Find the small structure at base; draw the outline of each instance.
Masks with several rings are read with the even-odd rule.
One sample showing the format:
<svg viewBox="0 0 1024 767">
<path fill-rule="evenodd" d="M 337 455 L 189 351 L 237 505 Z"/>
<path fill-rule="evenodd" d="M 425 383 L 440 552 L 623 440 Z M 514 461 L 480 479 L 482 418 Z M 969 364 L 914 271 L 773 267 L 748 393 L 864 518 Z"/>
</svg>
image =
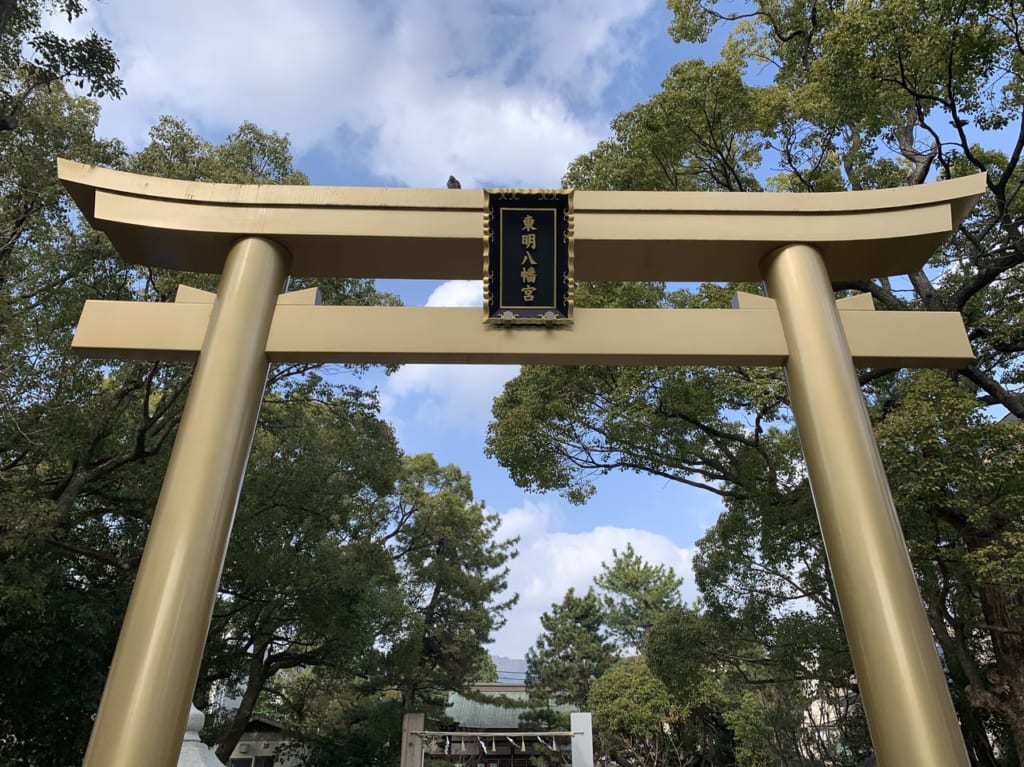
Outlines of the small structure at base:
<svg viewBox="0 0 1024 767">
<path fill-rule="evenodd" d="M 530 710 L 525 686 L 496 683 L 474 685 L 474 692 L 500 696 L 503 700 L 499 703 L 452 693 L 445 713 L 451 723 L 439 730 L 426 730 L 423 713 L 407 713 L 403 721 L 401 767 L 444 767 L 450 765 L 470 765 L 474 767 L 533 767 L 537 765 L 571 765 L 575 767 L 594 767 L 591 717 L 590 713 L 570 712 L 566 706 L 555 706 L 564 714 L 569 713 L 570 727 L 564 731 L 529 731 L 519 724 L 520 716 Z"/>
<path fill-rule="evenodd" d="M 227 767 L 296 767 L 300 762 L 296 745 L 285 738 L 283 724 L 272 717 L 256 714 L 251 717 L 229 758 Z"/>
<path fill-rule="evenodd" d="M 253 718 L 228 761 L 228 767 L 294 767 L 297 763 L 294 758 L 287 756 L 278 756 L 277 751 L 284 743 L 280 726 L 268 718 L 258 716 Z M 182 744 L 176 767 L 226 767 L 217 757 L 212 749 L 201 741 L 199 735 L 205 721 L 205 714 L 192 705 L 190 711 Z"/>
<path fill-rule="evenodd" d="M 193 705 L 188 716 L 186 729 L 176 767 L 225 767 L 210 748 L 200 740 L 199 735 L 205 721 L 205 715 Z"/>
</svg>

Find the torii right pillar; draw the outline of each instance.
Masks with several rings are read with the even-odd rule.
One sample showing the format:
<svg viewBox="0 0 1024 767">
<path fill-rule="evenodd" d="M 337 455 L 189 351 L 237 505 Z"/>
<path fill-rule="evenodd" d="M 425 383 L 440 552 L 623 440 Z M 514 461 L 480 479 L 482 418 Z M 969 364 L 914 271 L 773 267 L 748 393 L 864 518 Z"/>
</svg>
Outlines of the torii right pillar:
<svg viewBox="0 0 1024 767">
<path fill-rule="evenodd" d="M 796 244 L 780 248 L 768 256 L 762 265 L 767 292 L 776 302 L 789 352 L 784 368 L 825 547 L 878 762 L 887 767 L 967 767 L 969 761 L 933 639 L 921 602 L 907 549 L 822 256 L 814 247 Z"/>
</svg>

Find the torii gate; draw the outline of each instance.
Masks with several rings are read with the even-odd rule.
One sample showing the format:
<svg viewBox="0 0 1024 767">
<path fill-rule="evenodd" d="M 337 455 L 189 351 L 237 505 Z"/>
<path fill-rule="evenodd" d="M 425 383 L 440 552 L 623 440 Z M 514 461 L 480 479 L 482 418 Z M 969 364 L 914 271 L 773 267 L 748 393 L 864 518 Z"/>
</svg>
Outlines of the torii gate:
<svg viewBox="0 0 1024 767">
<path fill-rule="evenodd" d="M 855 366 L 961 367 L 973 359 L 961 317 L 955 313 L 873 312 L 869 296 L 836 302 L 830 283 L 917 271 L 972 208 L 986 187 L 981 175 L 910 188 L 824 194 L 577 192 L 575 196 L 576 277 L 596 281 L 764 281 L 769 298 L 739 294 L 732 310 L 577 309 L 573 326 L 510 329 L 482 324 L 476 309 L 319 306 L 315 290 L 282 294 L 289 276 L 468 279 L 481 277 L 481 191 L 236 185 L 184 182 L 101 169 L 61 160 L 58 174 L 91 224 L 107 234 L 122 257 L 131 262 L 179 270 L 223 273 L 217 296 L 183 288 L 173 304 L 88 301 L 73 343 L 82 355 L 126 359 L 197 360 L 196 371 L 85 759 L 86 767 L 174 766 L 195 684 L 270 362 L 488 363 L 698 365 L 783 365 L 840 608 L 878 762 L 883 767 L 968 767 L 968 759 L 855 373 Z"/>
</svg>

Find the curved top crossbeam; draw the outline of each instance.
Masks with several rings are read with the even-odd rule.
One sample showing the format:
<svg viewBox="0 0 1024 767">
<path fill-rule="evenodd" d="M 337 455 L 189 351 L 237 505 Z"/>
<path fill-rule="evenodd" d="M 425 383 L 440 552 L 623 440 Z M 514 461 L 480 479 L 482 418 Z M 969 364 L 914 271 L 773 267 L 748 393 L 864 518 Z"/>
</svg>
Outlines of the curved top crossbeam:
<svg viewBox="0 0 1024 767">
<path fill-rule="evenodd" d="M 57 173 L 91 224 L 108 235 L 120 255 L 130 262 L 186 271 L 220 273 L 231 244 L 243 236 L 263 236 L 282 244 L 292 255 L 291 273 L 296 276 L 455 279 L 480 278 L 482 269 L 482 196 L 480 190 L 238 185 L 180 181 L 132 174 L 59 160 Z M 678 192 L 575 192 L 575 269 L 577 279 L 600 281 L 761 281 L 761 260 L 775 248 L 798 242 L 812 245 L 823 255 L 831 280 L 849 280 L 907 273 L 919 269 L 961 221 L 985 190 L 985 176 L 981 174 L 943 182 L 895 189 L 814 194 Z"/>
</svg>

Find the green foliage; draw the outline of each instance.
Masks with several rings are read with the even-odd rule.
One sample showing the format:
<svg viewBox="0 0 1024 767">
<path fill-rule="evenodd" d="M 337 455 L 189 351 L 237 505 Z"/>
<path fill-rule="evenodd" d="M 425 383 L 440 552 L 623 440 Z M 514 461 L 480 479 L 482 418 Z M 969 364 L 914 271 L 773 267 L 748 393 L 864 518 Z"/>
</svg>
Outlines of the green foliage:
<svg viewBox="0 0 1024 767">
<path fill-rule="evenodd" d="M 454 466 L 442 466 L 431 455 L 403 456 L 388 491 L 350 494 L 362 512 L 352 517 L 329 505 L 322 506 L 332 531 L 330 546 L 366 564 L 324 562 L 324 571 L 309 576 L 351 581 L 351 593 L 318 594 L 324 586 L 308 586 L 321 606 L 292 611 L 286 625 L 291 648 L 303 671 L 266 677 L 262 688 L 268 693 L 262 705 L 280 717 L 305 754 L 304 764 L 390 764 L 396 757 L 402 712 L 413 710 L 441 715 L 449 692 L 498 673 L 484 648 L 514 600 L 496 601 L 505 587 L 506 563 L 514 553 L 514 541 L 494 539 L 498 520 L 473 501 L 469 478 Z M 348 447 L 357 466 L 379 467 L 381 462 L 366 450 L 382 450 L 376 440 Z M 330 631 L 297 630 L 296 615 L 325 618 Z M 282 573 L 279 583 L 304 583 L 304 577 Z M 303 494 L 306 520 L 317 494 Z M 328 422 L 321 427 L 330 435 L 338 429 Z M 338 455 L 346 463 L 345 454 L 330 449 L 326 455 Z M 223 737 L 220 752 L 231 753 Z M 331 488 L 324 489 L 327 496 L 337 498 Z M 374 500 L 368 506 L 360 498 Z"/>
<path fill-rule="evenodd" d="M 118 61 L 108 41 L 92 31 L 80 38 L 62 37 L 45 27 L 45 18 L 60 14 L 70 22 L 84 14 L 86 9 L 82 0 L 7 0 L 0 4 L 0 131 L 13 130 L 18 127 L 30 100 L 52 86 L 68 85 L 87 92 L 89 96 L 118 98 L 124 94 L 123 82 L 116 74 Z"/>
<path fill-rule="evenodd" d="M 594 583 L 605 591 L 603 599 L 592 588 L 581 598 L 572 590 L 541 619 L 544 631 L 528 654 L 527 681 L 534 707 L 520 718 L 521 725 L 538 729 L 563 728 L 569 723 L 546 704 L 565 703 L 594 712 L 597 753 L 621 765 L 702 764 L 727 766 L 735 763 L 733 734 L 723 716 L 727 703 L 718 681 L 701 660 L 686 666 L 703 648 L 712 626 L 701 613 L 679 604 L 679 581 L 670 569 L 648 564 L 629 545 L 624 553 L 615 552 L 612 564 L 606 564 Z M 693 616 L 708 631 L 686 637 L 696 652 L 682 655 L 670 643 L 679 641 L 679 617 Z M 603 637 L 614 631 L 627 639 L 618 649 Z M 642 647 L 643 655 L 631 654 Z"/>
<path fill-rule="evenodd" d="M 271 713 L 283 716 L 290 743 L 280 756 L 296 758 L 303 767 L 334 767 L 343 766 L 392 767 L 399 760 L 400 740 L 395 734 L 401 732 L 403 709 L 398 695 L 391 693 L 361 693 L 351 677 L 336 674 L 329 667 L 299 672 L 291 676 L 281 690 L 288 705 L 271 707 Z"/>
<path fill-rule="evenodd" d="M 79 572 L 62 572 L 54 558 L 34 547 L 29 552 L 21 551 L 13 568 L 32 568 L 43 593 L 28 599 L 8 599 L 0 608 L 0 654 L 5 660 L 0 675 L 0 760 L 5 765 L 49 765 L 67 767 L 78 764 L 91 730 L 98 695 L 104 683 L 112 647 L 126 606 L 130 584 L 109 576 L 101 564 L 81 560 Z M 4 596 L 10 596 L 5 576 Z M 3 562 L 4 571 L 13 563 Z"/>
<path fill-rule="evenodd" d="M 574 160 L 566 173 L 564 185 L 589 189 L 650 189 L 680 191 L 723 189 L 739 191 L 757 191 L 761 185 L 747 169 L 760 161 L 760 150 L 755 140 L 758 122 L 758 106 L 742 80 L 739 61 L 724 61 L 708 66 L 698 59 L 675 64 L 664 82 L 663 89 L 649 101 L 621 114 L 611 122 L 616 139 L 600 143 L 595 150 Z"/>
<path fill-rule="evenodd" d="M 499 680 L 499 671 L 493 658 L 489 652 L 479 656 L 476 663 L 467 675 L 465 681 L 472 684 L 487 683 L 497 683 Z"/>
<path fill-rule="evenodd" d="M 549 700 L 575 705 L 583 710 L 589 695 L 592 682 L 606 671 L 614 659 L 613 649 L 604 636 L 601 603 L 593 588 L 580 598 L 571 587 L 560 604 L 552 604 L 551 612 L 541 616 L 542 633 L 533 648 L 528 650 L 526 684 L 539 705 Z"/>
<path fill-rule="evenodd" d="M 674 700 L 689 709 L 707 702 L 706 689 L 717 667 L 718 659 L 715 654 L 720 645 L 720 638 L 716 634 L 716 628 L 706 615 L 695 609 L 676 607 L 660 616 L 650 632 L 646 645 L 647 665 L 670 692 Z M 687 647 L 689 652 L 679 653 L 677 648 Z"/>
<path fill-rule="evenodd" d="M 80 764 L 191 377 L 188 365 L 81 361 L 69 353 L 71 334 L 86 298 L 170 301 L 179 282 L 215 290 L 216 276 L 175 274 L 126 266 L 80 219 L 53 175 L 57 156 L 176 178 L 239 183 L 306 183 L 293 167 L 288 139 L 245 123 L 221 145 L 209 144 L 173 117 L 160 120 L 146 149 L 129 157 L 120 144 L 94 139 L 98 106 L 55 85 L 28 93 L 17 131 L 0 132 L 0 542 L 0 751 L 3 764 Z M 396 755 L 394 733 L 404 708 L 439 704 L 441 693 L 487 671 L 484 647 L 513 600 L 498 600 L 515 542 L 496 540 L 497 520 L 473 500 L 468 476 L 427 456 L 402 457 L 390 428 L 380 419 L 375 394 L 321 380 L 311 365 L 275 367 L 259 421 L 196 693 L 196 703 L 204 709 L 216 691 L 240 696 L 240 709 L 222 714 L 213 733 L 226 756 L 253 711 L 280 715 L 327 763 L 390 764 Z M 368 280 L 327 280 L 319 285 L 326 302 L 338 304 L 394 303 Z"/>
<path fill-rule="evenodd" d="M 870 292 L 878 309 L 960 312 L 978 357 L 955 376 L 870 370 L 860 373 L 932 628 L 941 648 L 973 765 L 1017 765 L 1024 750 L 1024 635 L 1020 628 L 1021 583 L 1020 425 L 991 422 L 1007 413 L 1024 419 L 1024 293 L 1024 200 L 1020 163 L 1024 150 L 1024 66 L 1019 3 L 1005 0 L 884 0 L 872 3 L 815 3 L 802 0 L 757 0 L 740 8 L 713 0 L 669 0 L 675 40 L 704 41 L 719 28 L 728 34 L 719 61 L 683 61 L 672 68 L 659 93 L 613 120 L 611 137 L 569 165 L 565 183 L 588 189 L 835 191 L 884 188 L 986 171 L 989 189 L 958 234 L 943 246 L 925 269 L 902 278 L 837 282 L 836 293 Z M 745 369 L 523 368 L 495 403 L 487 447 L 522 488 L 560 491 L 581 504 L 596 490 L 595 477 L 618 470 L 647 473 L 713 492 L 723 500 L 724 513 L 698 544 L 693 568 L 703 598 L 699 611 L 670 611 L 678 623 L 653 629 L 644 647 L 653 669 L 682 699 L 700 689 L 701 669 L 722 679 L 727 719 L 737 738 L 736 756 L 750 763 L 784 763 L 783 751 L 802 763 L 854 763 L 867 746 L 858 705 L 836 705 L 835 739 L 827 743 L 787 743 L 776 735 L 811 701 L 856 701 L 856 687 L 779 371 Z M 732 286 L 703 286 L 687 296 L 656 286 L 582 286 L 581 306 L 723 307 Z"/>
<path fill-rule="evenodd" d="M 1017 738 L 992 725 L 1014 709 L 1024 674 L 1021 659 L 1024 655 L 1024 563 L 1020 550 L 1024 529 L 1024 439 L 1019 421 L 992 422 L 978 411 L 972 392 L 960 381 L 939 372 L 921 371 L 899 381 L 888 413 L 878 426 L 879 446 L 888 470 L 933 630 L 949 669 L 954 697 L 964 723 L 965 735 L 973 747 L 983 752 L 985 742 Z"/>
<path fill-rule="evenodd" d="M 681 763 L 681 744 L 676 742 L 678 709 L 671 699 L 666 688 L 650 671 L 642 655 L 620 659 L 602 676 L 594 682 L 588 699 L 600 751 L 627 759 L 633 764 L 654 766 Z"/>
<path fill-rule="evenodd" d="M 529 732 L 558 731 L 565 731 L 569 729 L 571 721 L 570 716 L 547 706 L 539 705 L 529 708 L 520 715 L 518 723 L 520 729 Z"/>
<path fill-rule="evenodd" d="M 123 386 L 137 390 L 142 379 L 106 374 L 98 365 L 82 363 L 69 355 L 70 333 L 84 298 L 122 294 L 127 282 L 98 235 L 79 231 L 53 171 L 58 155 L 91 162 L 117 162 L 120 146 L 94 138 L 98 109 L 93 102 L 69 96 L 59 84 L 27 93 L 20 109 L 21 129 L 0 132 L 0 650 L 5 660 L 0 675 L 0 760 L 6 764 L 69 764 L 78 761 L 87 736 L 130 584 L 130 574 L 123 565 L 139 539 L 137 472 L 126 471 L 117 484 L 100 480 L 107 466 L 100 453 L 111 459 L 126 447 L 108 431 L 124 411 L 115 393 Z M 105 517 L 113 504 L 122 505 L 122 515 Z"/>
<path fill-rule="evenodd" d="M 261 414 L 212 623 L 199 695 L 201 703 L 214 682 L 241 695 L 241 707 L 219 735 L 220 751 L 228 755 L 263 694 L 277 675 L 291 669 L 329 665 L 339 673 L 357 670 L 371 652 L 385 613 L 393 608 L 386 598 L 398 583 L 392 558 L 379 541 L 390 526 L 386 499 L 399 475 L 400 455 L 389 427 L 378 418 L 375 400 L 354 389 L 335 392 L 313 377 L 268 396 Z"/>
<path fill-rule="evenodd" d="M 663 682 L 677 704 L 686 711 L 690 724 L 699 734 L 698 741 L 717 754 L 710 763 L 731 753 L 738 764 L 769 765 L 793 763 L 806 764 L 857 765 L 871 752 L 865 722 L 851 679 L 846 656 L 846 679 L 829 681 L 818 665 L 818 656 L 806 653 L 794 637 L 787 646 L 774 645 L 774 657 L 765 654 L 765 645 L 749 632 L 742 620 L 729 619 L 714 611 L 684 608 L 665 612 L 650 632 L 645 654 L 652 672 Z M 783 630 L 766 630 L 765 638 L 807 630 L 802 620 L 796 620 Z M 787 654 L 795 648 L 802 657 Z"/>
<path fill-rule="evenodd" d="M 130 160 L 128 169 L 133 172 L 169 178 L 219 183 L 250 184 L 308 184 L 308 178 L 293 168 L 289 139 L 273 132 L 266 133 L 250 122 L 244 122 L 238 130 L 228 135 L 223 144 L 214 145 L 194 133 L 183 120 L 164 115 L 149 133 L 150 143 Z"/>
<path fill-rule="evenodd" d="M 594 580 L 596 586 L 605 593 L 602 598 L 605 624 L 609 632 L 617 641 L 621 649 L 638 651 L 643 647 L 646 634 L 661 614 L 670 609 L 681 605 L 680 589 L 682 585 L 682 579 L 676 577 L 673 570 L 662 565 L 651 565 L 637 555 L 631 544 L 627 544 L 626 550 L 621 554 L 613 548 L 613 564 L 602 563 L 602 571 Z"/>
<path fill-rule="evenodd" d="M 502 602 L 494 602 L 496 595 L 506 590 L 507 563 L 515 554 L 516 539 L 497 541 L 498 515 L 486 513 L 482 504 L 474 502 L 468 476 L 452 465 L 440 466 L 430 454 L 406 457 L 397 491 L 398 514 L 406 520 L 393 537 L 402 558 L 401 575 L 406 611 L 387 651 L 407 711 L 421 703 L 442 706 L 448 691 L 461 689 L 483 661 L 484 645 L 490 641 L 491 633 L 504 624 L 503 614 L 517 601 L 515 596 Z"/>
<path fill-rule="evenodd" d="M 778 418 L 786 395 L 781 371 L 743 369 L 606 367 L 527 367 L 508 383 L 493 405 L 486 450 L 508 469 L 516 484 L 532 490 L 562 490 L 571 502 L 582 503 L 594 492 L 593 478 L 614 470 L 645 471 L 698 488 L 715 490 L 728 481 L 731 494 L 759 493 L 766 478 L 794 482 L 791 453 L 772 450 L 783 437 L 771 424 Z M 644 298 L 659 305 L 686 308 L 718 308 L 728 301 L 729 289 L 711 287 L 696 294 L 666 293 L 663 287 L 648 286 Z M 636 289 L 600 297 L 599 305 L 624 305 L 638 293 Z M 581 289 L 581 305 L 588 305 L 589 292 Z"/>
</svg>

